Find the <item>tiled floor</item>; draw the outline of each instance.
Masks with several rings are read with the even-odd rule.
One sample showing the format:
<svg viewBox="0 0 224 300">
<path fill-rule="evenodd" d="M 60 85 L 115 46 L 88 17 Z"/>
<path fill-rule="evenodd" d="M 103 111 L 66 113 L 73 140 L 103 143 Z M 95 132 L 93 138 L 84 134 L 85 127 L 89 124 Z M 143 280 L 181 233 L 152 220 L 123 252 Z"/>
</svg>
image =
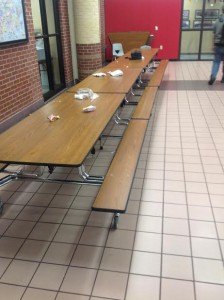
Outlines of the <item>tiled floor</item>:
<svg viewBox="0 0 224 300">
<path fill-rule="evenodd" d="M 164 77 L 164 81 L 157 95 L 153 114 L 149 124 L 132 189 L 126 214 L 121 215 L 117 230 L 110 230 L 112 215 L 108 213 L 91 212 L 91 204 L 98 190 L 97 186 L 84 186 L 16 180 L 0 188 L 0 195 L 5 203 L 4 211 L 0 219 L 0 300 L 103 300 L 108 299 L 137 300 L 224 300 L 224 267 L 223 263 L 224 251 L 224 85 L 217 81 L 213 86 L 208 86 L 207 82 L 210 72 L 211 62 L 170 62 Z M 103 151 L 97 151 L 96 156 L 87 158 L 87 166 L 91 173 L 105 174 L 115 148 L 118 142 L 118 138 L 108 138 L 105 142 Z M 52 176 L 73 179 L 76 171 L 69 169 L 57 168 Z M 116 127 L 111 131 L 116 134 L 121 130 Z"/>
</svg>

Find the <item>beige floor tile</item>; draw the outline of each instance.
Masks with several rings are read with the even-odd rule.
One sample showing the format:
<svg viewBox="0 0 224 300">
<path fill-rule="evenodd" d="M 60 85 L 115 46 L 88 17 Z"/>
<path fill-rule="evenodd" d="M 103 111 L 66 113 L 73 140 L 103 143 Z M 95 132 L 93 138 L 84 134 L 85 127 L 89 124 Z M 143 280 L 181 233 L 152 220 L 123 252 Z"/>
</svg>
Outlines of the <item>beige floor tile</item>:
<svg viewBox="0 0 224 300">
<path fill-rule="evenodd" d="M 30 233 L 35 225 L 35 222 L 26 221 L 16 220 L 9 226 L 9 227 L 5 233 L 4 235 L 10 237 L 26 238 Z"/>
<path fill-rule="evenodd" d="M 224 218 L 224 208 L 214 208 L 213 211 L 214 211 L 215 221 L 218 222 L 223 222 Z"/>
<path fill-rule="evenodd" d="M 0 281 L 3 283 L 8 283 L 18 285 L 27 286 L 29 283 L 38 266 L 38 263 L 34 262 L 23 261 L 17 260 L 13 260 L 8 268 L 2 277 Z"/>
<path fill-rule="evenodd" d="M 126 300 L 134 300 L 138 299 L 145 300 L 151 299 L 149 300 L 159 300 L 160 280 L 159 278 L 153 277 L 145 276 L 130 274 L 128 282 L 128 286 L 127 291 Z"/>
<path fill-rule="evenodd" d="M 137 227 L 137 231 L 152 232 L 157 233 L 161 233 L 162 231 L 162 219 L 161 217 L 151 216 L 145 216 L 139 215 L 138 220 Z"/>
<path fill-rule="evenodd" d="M 188 208 L 189 214 L 189 218 L 193 220 L 210 221 L 214 221 L 212 211 L 210 207 L 194 206 L 189 205 Z"/>
<path fill-rule="evenodd" d="M 162 262 L 162 277 L 177 279 L 189 280 L 193 280 L 192 266 L 192 262 L 190 257 L 179 256 L 169 255 L 163 255 Z"/>
<path fill-rule="evenodd" d="M 38 193 L 54 194 L 57 193 L 57 192 L 61 186 L 59 183 L 43 183 L 39 189 L 38 188 Z"/>
<path fill-rule="evenodd" d="M 182 255 L 189 256 L 191 255 L 190 242 L 190 241 L 189 237 L 185 236 L 165 235 L 164 233 L 163 238 L 163 253 L 166 254 Z"/>
<path fill-rule="evenodd" d="M 45 300 L 54 300 L 57 293 L 52 291 L 48 291 L 39 289 L 28 288 L 23 296 L 22 300 L 40 300 L 38 299 Z"/>
<path fill-rule="evenodd" d="M 30 206 L 28 205 L 24 207 L 24 208 L 17 217 L 18 220 L 34 221 L 38 221 L 41 216 L 46 209 L 46 207 Z"/>
<path fill-rule="evenodd" d="M 187 300 L 194 300 L 194 291 L 193 282 L 187 281 L 176 280 L 166 279 L 162 279 L 161 298 L 161 300 L 171 300 L 169 299 L 176 300 L 180 300 L 178 299 Z"/>
<path fill-rule="evenodd" d="M 83 210 L 79 210 L 69 209 L 69 210 L 66 215 L 63 221 L 63 224 L 83 225 L 86 225 L 88 218 L 90 214 L 90 211 Z"/>
<path fill-rule="evenodd" d="M 210 195 L 211 202 L 213 207 L 219 207 L 224 208 L 224 196 L 222 195 Z"/>
<path fill-rule="evenodd" d="M 34 206 L 47 207 L 53 198 L 54 195 L 50 193 L 36 193 L 29 202 L 29 206 L 30 205 Z"/>
<path fill-rule="evenodd" d="M 224 273 L 223 264 L 221 260 L 202 259 L 198 258 L 193 258 L 193 263 L 195 278 L 196 281 L 201 281 L 211 283 L 224 284 Z"/>
<path fill-rule="evenodd" d="M 187 193 L 187 201 L 188 205 L 205 206 L 210 206 L 210 203 L 209 194 L 193 193 Z"/>
<path fill-rule="evenodd" d="M 24 241 L 24 239 L 17 238 L 3 237 L 0 240 L 0 257 L 11 258 L 13 258 L 16 254 L 19 249 L 23 243 Z"/>
<path fill-rule="evenodd" d="M 62 224 L 58 229 L 58 230 L 53 240 L 56 242 L 73 243 L 78 243 L 84 228 L 83 226 L 71 225 Z"/>
<path fill-rule="evenodd" d="M 20 182 L 20 188 L 19 186 L 18 191 L 29 192 L 33 193 L 37 192 L 37 190 L 41 187 L 42 183 L 41 182 L 29 181 L 25 181 L 21 184 Z"/>
<path fill-rule="evenodd" d="M 0 258 L 0 279 L 1 277 L 11 262 L 11 259 L 4 258 Z"/>
<path fill-rule="evenodd" d="M 78 191 L 79 193 L 80 187 L 79 185 L 74 185 L 62 184 L 60 188 L 59 189 L 57 194 L 62 195 L 74 196 L 77 195 Z"/>
<path fill-rule="evenodd" d="M 90 196 L 88 197 L 76 196 L 74 201 L 73 202 L 71 206 L 71 208 L 75 209 L 90 210 L 91 210 L 91 207 L 94 200 L 94 197 L 90 197 Z"/>
<path fill-rule="evenodd" d="M 10 219 L 14 220 L 17 217 L 24 207 L 24 206 L 21 205 L 7 204 L 8 203 L 4 204 L 3 217 L 6 219 Z"/>
<path fill-rule="evenodd" d="M 93 268 L 98 269 L 100 264 L 100 263 L 103 253 L 104 248 L 102 247 L 88 246 L 82 245 L 78 245 L 78 246 L 75 251 L 74 255 L 71 262 L 71 266 L 81 267 L 88 268 Z"/>
<path fill-rule="evenodd" d="M 33 229 L 34 230 L 30 233 L 29 238 L 32 239 L 48 241 L 51 241 L 53 238 L 59 226 L 59 224 L 41 223 L 37 223 Z"/>
<path fill-rule="evenodd" d="M 124 230 L 120 230 L 118 229 L 114 231 L 110 231 L 109 234 L 106 245 L 106 247 L 110 247 L 124 249 L 131 249 L 133 248 L 134 238 L 134 232 L 132 231 Z"/>
<path fill-rule="evenodd" d="M 142 215 L 158 216 L 161 217 L 162 215 L 162 203 L 159 203 L 147 201 L 143 201 L 140 203 L 140 207 L 139 214 Z"/>
<path fill-rule="evenodd" d="M 218 235 L 220 239 L 224 239 L 224 223 L 216 223 L 217 231 L 218 231 Z"/>
<path fill-rule="evenodd" d="M 221 259 L 221 254 L 220 252 L 218 240 L 214 239 L 198 238 L 191 237 L 192 247 L 192 255 L 195 257 L 207 258 L 216 259 Z"/>
<path fill-rule="evenodd" d="M 80 240 L 80 244 L 90 245 L 97 246 L 103 246 L 105 245 L 108 233 L 108 229 L 107 228 L 89 227 L 85 227 Z"/>
<path fill-rule="evenodd" d="M 108 213 L 102 212 L 92 211 L 90 215 L 87 224 L 87 226 L 105 227 L 107 228 L 110 227 L 112 220 L 113 215 L 112 213 Z"/>
<path fill-rule="evenodd" d="M 224 286 L 222 285 L 208 284 L 204 283 L 200 283 L 196 282 L 195 287 L 196 285 L 196 296 L 197 300 L 211 300 L 215 299 L 217 300 L 221 300 L 223 299 L 224 291 Z"/>
<path fill-rule="evenodd" d="M 4 219 L 0 219 L 0 235 L 4 235 L 4 233 L 13 221 L 13 220 Z"/>
<path fill-rule="evenodd" d="M 119 217 L 118 225 L 119 229 L 130 230 L 135 230 L 137 225 L 137 216 L 135 215 L 129 214 L 126 212 L 125 214 L 121 214 Z"/>
<path fill-rule="evenodd" d="M 58 243 L 52 242 L 45 255 L 42 261 L 47 263 L 51 263 L 65 265 L 69 265 L 70 262 L 76 247 L 76 245 L 70 244 Z"/>
<path fill-rule="evenodd" d="M 66 293 L 58 293 L 57 298 L 56 296 L 56 300 L 89 300 L 89 296 L 85 296 L 72 294 Z M 103 300 L 105 299 L 100 299 Z"/>
<path fill-rule="evenodd" d="M 153 190 L 143 189 L 141 199 L 143 201 L 160 202 L 162 203 L 163 201 L 163 191 L 155 190 Z"/>
<path fill-rule="evenodd" d="M 99 271 L 97 276 L 92 295 L 95 296 L 123 300 L 125 295 L 126 288 L 128 276 L 127 274 L 114 272 L 103 271 Z"/>
<path fill-rule="evenodd" d="M 56 223 L 61 223 L 63 219 L 68 211 L 67 209 L 59 208 L 47 208 L 41 217 L 39 221 L 41 222 Z"/>
<path fill-rule="evenodd" d="M 68 267 L 63 266 L 41 263 L 38 268 L 29 286 L 35 288 L 37 288 L 56 291 L 58 290 L 62 282 L 66 272 L 67 268 Z"/>
<path fill-rule="evenodd" d="M 182 192 L 172 191 L 164 191 L 164 203 L 177 204 L 186 204 L 186 194 Z"/>
<path fill-rule="evenodd" d="M 50 243 L 45 241 L 31 240 L 26 240 L 25 242 L 20 249 L 16 256 L 17 259 L 40 262 L 42 259 L 49 246 Z"/>
<path fill-rule="evenodd" d="M 214 222 L 198 221 L 190 220 L 189 223 L 190 221 L 191 236 L 208 238 L 212 238 L 217 239 L 217 236 L 215 224 Z"/>
<path fill-rule="evenodd" d="M 161 234 L 152 233 L 142 232 L 138 232 L 136 235 L 134 247 L 134 250 L 139 251 L 147 251 L 161 253 Z"/>
<path fill-rule="evenodd" d="M 165 180 L 164 183 L 164 190 L 167 191 L 186 192 L 185 191 L 185 183 L 183 181 L 177 180 Z"/>
<path fill-rule="evenodd" d="M 164 218 L 163 221 L 163 232 L 166 234 L 180 235 L 184 235 L 189 236 L 189 231 L 188 220 L 183 219 L 171 218 Z"/>
<path fill-rule="evenodd" d="M 35 194 L 33 193 L 17 192 L 15 192 L 10 198 L 7 202 L 8 203 L 15 204 L 26 205 L 32 197 Z"/>
<path fill-rule="evenodd" d="M 161 254 L 152 253 L 148 253 L 144 252 L 134 251 L 133 253 L 131 265 L 130 273 L 142 275 L 160 276 Z"/>
<path fill-rule="evenodd" d="M 127 206 L 127 208 L 126 213 L 129 214 L 136 214 L 137 216 L 139 209 L 139 205 L 140 205 L 139 201 L 133 201 L 129 200 Z"/>
<path fill-rule="evenodd" d="M 186 205 L 182 205 L 166 203 L 164 205 L 164 217 L 177 218 L 187 219 L 188 218 L 187 207 Z"/>
<path fill-rule="evenodd" d="M 129 250 L 119 249 L 109 248 L 105 248 L 105 249 L 100 266 L 100 269 L 105 270 L 115 271 L 120 272 L 124 272 L 128 273 L 129 271 L 131 259 L 131 254 L 133 253 Z"/>
<path fill-rule="evenodd" d="M 20 300 L 25 290 L 25 287 L 21 287 L 13 285 L 3 284 L 0 283 L 0 294 L 2 299 L 19 300 Z"/>
<path fill-rule="evenodd" d="M 69 267 L 60 289 L 61 292 L 75 293 L 87 295 L 90 295 L 94 284 L 97 272 L 97 271 L 93 269 L 89 269 L 73 267 Z"/>
</svg>

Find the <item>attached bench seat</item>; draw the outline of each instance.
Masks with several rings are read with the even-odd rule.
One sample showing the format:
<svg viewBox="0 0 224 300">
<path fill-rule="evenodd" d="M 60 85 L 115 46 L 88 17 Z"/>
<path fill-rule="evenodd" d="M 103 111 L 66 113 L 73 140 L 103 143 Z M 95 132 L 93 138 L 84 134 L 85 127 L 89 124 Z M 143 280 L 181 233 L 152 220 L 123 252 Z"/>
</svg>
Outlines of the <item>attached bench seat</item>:
<svg viewBox="0 0 224 300">
<path fill-rule="evenodd" d="M 92 209 L 96 211 L 113 212 L 115 213 L 114 218 L 114 228 L 117 228 L 118 214 L 126 212 L 127 203 L 138 160 L 144 139 L 145 134 L 148 122 L 148 120 L 131 120 L 124 134 L 113 159 L 103 182 L 92 206 Z"/>
<path fill-rule="evenodd" d="M 166 68 L 168 64 L 169 60 L 161 60 L 158 66 L 155 70 L 147 86 L 150 87 L 159 87 L 162 81 Z"/>
<path fill-rule="evenodd" d="M 146 87 L 144 90 L 142 95 L 134 112 L 132 116 L 132 119 L 142 119 L 149 120 L 150 118 L 151 112 L 154 102 L 158 88 L 159 87 Z"/>
</svg>

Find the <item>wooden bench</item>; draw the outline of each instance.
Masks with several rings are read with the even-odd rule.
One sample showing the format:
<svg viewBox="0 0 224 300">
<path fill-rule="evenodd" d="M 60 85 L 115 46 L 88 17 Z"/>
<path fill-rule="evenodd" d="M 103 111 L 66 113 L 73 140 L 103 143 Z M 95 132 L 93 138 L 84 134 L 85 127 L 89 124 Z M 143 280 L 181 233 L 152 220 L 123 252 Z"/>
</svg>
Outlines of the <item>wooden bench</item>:
<svg viewBox="0 0 224 300">
<path fill-rule="evenodd" d="M 161 83 L 167 66 L 169 61 L 167 60 L 161 60 L 158 66 L 155 70 L 147 86 L 150 87 L 159 87 Z"/>
<path fill-rule="evenodd" d="M 124 134 L 113 159 L 110 165 L 107 173 L 98 193 L 92 206 L 92 210 L 99 211 L 110 212 L 114 212 L 113 226 L 116 230 L 119 216 L 120 213 L 124 213 L 126 209 L 130 191 L 142 146 L 148 122 L 148 120 L 139 120 L 131 120 Z"/>
<path fill-rule="evenodd" d="M 151 116 L 151 112 L 154 102 L 158 88 L 159 87 L 146 87 L 144 90 L 142 95 L 132 116 L 132 119 L 142 119 L 149 120 L 150 116 Z"/>
</svg>

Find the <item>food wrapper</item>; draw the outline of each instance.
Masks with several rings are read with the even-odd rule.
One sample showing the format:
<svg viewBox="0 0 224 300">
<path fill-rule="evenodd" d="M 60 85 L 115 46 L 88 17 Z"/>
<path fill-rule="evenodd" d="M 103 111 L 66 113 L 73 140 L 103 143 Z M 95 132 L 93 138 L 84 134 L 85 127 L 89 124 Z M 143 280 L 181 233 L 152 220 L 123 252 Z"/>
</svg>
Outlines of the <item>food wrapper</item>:
<svg viewBox="0 0 224 300">
<path fill-rule="evenodd" d="M 91 112 L 96 110 L 96 106 L 90 105 L 88 106 L 83 108 L 83 112 Z"/>
<path fill-rule="evenodd" d="M 98 73 L 94 73 L 93 76 L 98 77 L 106 76 L 106 73 L 100 72 Z"/>
<path fill-rule="evenodd" d="M 57 115 L 52 114 L 48 116 L 49 121 L 52 122 L 61 118 Z"/>
</svg>

